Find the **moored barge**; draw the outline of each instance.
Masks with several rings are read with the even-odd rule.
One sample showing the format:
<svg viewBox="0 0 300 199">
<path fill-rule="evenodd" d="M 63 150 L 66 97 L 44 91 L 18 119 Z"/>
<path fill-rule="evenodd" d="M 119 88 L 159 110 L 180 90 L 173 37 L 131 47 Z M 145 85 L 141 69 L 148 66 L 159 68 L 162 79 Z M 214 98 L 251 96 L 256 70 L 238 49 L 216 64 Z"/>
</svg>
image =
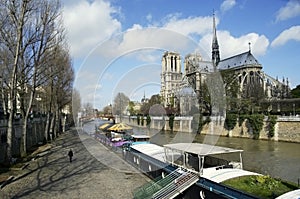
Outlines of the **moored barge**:
<svg viewBox="0 0 300 199">
<path fill-rule="evenodd" d="M 123 150 L 123 156 L 125 160 L 150 177 L 157 180 L 151 185 L 146 185 L 135 192 L 135 198 L 211 198 L 227 198 L 252 199 L 257 197 L 221 184 L 222 181 L 232 178 L 248 175 L 260 175 L 260 174 L 248 171 L 242 169 L 242 150 L 238 150 L 229 148 L 196 143 L 183 143 L 167 144 L 163 146 L 159 146 L 155 144 L 145 144 L 133 145 Z"/>
</svg>

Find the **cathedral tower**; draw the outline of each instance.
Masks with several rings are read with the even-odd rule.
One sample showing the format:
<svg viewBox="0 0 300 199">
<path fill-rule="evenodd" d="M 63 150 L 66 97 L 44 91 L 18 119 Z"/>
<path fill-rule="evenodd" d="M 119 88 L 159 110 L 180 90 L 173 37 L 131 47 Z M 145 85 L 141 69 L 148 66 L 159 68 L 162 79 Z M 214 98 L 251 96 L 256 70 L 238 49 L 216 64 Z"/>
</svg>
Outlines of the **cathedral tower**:
<svg viewBox="0 0 300 199">
<path fill-rule="evenodd" d="M 164 102 L 164 106 L 174 106 L 174 99 L 175 93 L 179 88 L 182 79 L 181 64 L 181 59 L 179 53 L 166 51 L 168 52 L 165 52 L 162 58 L 162 63 L 161 84 L 161 98 L 162 96 Z"/>
</svg>

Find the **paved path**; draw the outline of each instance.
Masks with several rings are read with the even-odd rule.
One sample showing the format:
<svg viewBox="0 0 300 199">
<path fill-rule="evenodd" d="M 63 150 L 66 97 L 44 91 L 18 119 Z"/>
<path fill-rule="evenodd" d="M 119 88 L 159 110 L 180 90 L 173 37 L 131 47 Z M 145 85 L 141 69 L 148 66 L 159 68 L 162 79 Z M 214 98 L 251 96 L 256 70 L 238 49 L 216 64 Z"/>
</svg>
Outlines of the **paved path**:
<svg viewBox="0 0 300 199">
<path fill-rule="evenodd" d="M 89 198 L 103 198 L 107 199 L 132 198 L 132 191 L 150 180 L 133 168 L 126 164 L 122 159 L 112 155 L 110 151 L 100 143 L 94 139 L 81 133 L 80 140 L 77 131 L 73 130 L 63 134 L 54 142 L 51 150 L 42 157 L 36 160 L 30 162 L 29 166 L 25 169 L 9 184 L 4 187 L 0 190 L 0 198 Z M 127 169 L 122 171 L 114 169 L 98 160 L 100 158 L 107 160 L 111 163 Z M 94 151 L 99 151 L 97 159 L 86 149 L 83 143 L 92 145 Z M 70 164 L 67 154 L 70 147 L 74 152 L 74 161 Z"/>
</svg>

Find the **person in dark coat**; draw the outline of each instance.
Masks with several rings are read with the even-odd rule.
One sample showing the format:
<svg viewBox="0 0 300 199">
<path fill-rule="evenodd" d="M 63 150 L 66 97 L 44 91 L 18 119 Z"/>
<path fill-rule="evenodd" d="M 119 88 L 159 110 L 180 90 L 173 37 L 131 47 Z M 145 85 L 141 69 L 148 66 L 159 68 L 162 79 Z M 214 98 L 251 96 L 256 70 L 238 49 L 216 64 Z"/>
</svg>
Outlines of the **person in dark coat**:
<svg viewBox="0 0 300 199">
<path fill-rule="evenodd" d="M 70 161 L 71 162 L 72 162 L 73 152 L 71 148 L 68 153 L 68 154 Z"/>
</svg>

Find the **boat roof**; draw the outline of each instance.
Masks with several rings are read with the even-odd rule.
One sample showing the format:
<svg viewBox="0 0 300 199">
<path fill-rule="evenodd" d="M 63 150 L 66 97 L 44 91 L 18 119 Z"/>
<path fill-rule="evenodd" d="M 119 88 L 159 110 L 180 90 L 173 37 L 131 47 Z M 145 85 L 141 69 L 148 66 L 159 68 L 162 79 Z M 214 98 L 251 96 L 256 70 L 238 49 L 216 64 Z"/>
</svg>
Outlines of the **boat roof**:
<svg viewBox="0 0 300 199">
<path fill-rule="evenodd" d="M 218 170 L 214 167 L 210 168 L 204 168 L 203 174 L 202 177 L 203 177 L 218 183 L 223 182 L 227 180 L 243 176 L 260 175 L 262 175 L 254 172 L 248 171 L 241 169 L 226 168 L 220 169 L 218 169 Z"/>
<path fill-rule="evenodd" d="M 166 148 L 170 148 L 168 149 L 174 150 L 195 154 L 202 156 L 215 155 L 219 154 L 234 153 L 239 153 L 243 151 L 243 150 L 217 146 L 207 144 L 193 143 L 176 143 L 172 144 L 167 144 L 163 146 Z"/>
<path fill-rule="evenodd" d="M 155 144 L 147 143 L 148 144 L 144 144 L 132 145 L 131 148 L 132 148 L 151 157 L 152 157 L 163 162 L 165 162 L 165 157 L 164 159 L 165 154 L 164 152 L 164 148 Z"/>
<path fill-rule="evenodd" d="M 150 136 L 146 135 L 139 135 L 133 134 L 135 135 L 130 135 L 134 138 L 150 138 Z"/>
<path fill-rule="evenodd" d="M 298 190 L 291 191 L 284 194 L 276 198 L 277 199 L 296 199 L 300 198 L 300 189 L 296 189 Z"/>
</svg>

